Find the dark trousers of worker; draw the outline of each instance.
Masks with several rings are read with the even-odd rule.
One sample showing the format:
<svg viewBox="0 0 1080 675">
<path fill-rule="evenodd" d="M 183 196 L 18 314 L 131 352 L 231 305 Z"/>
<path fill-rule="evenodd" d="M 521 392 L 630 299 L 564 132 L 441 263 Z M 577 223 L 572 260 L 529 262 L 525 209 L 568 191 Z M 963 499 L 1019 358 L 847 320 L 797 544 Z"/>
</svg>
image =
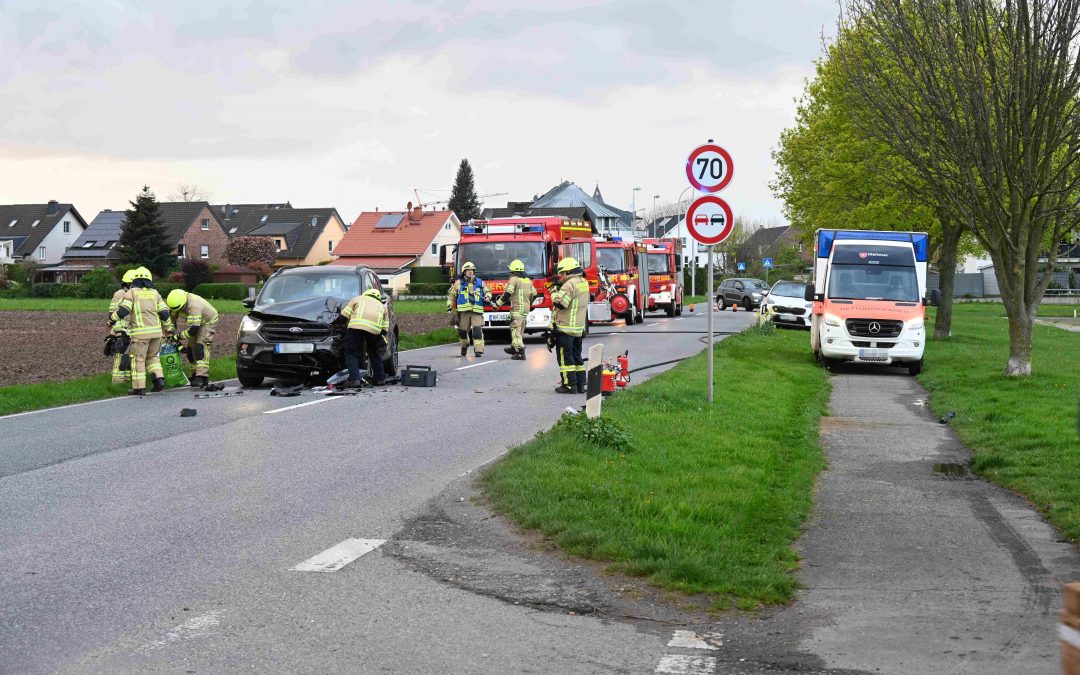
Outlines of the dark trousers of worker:
<svg viewBox="0 0 1080 675">
<path fill-rule="evenodd" d="M 583 338 L 579 336 L 573 336 L 560 332 L 556 332 L 556 348 L 562 384 L 570 388 L 585 387 L 587 377 L 582 352 Z"/>
<path fill-rule="evenodd" d="M 366 351 L 368 361 L 371 365 L 372 374 L 376 382 L 380 382 L 386 378 L 380 351 L 384 341 L 383 336 L 356 329 L 347 329 L 345 336 L 344 345 L 345 363 L 349 373 L 349 380 L 358 382 L 361 378 L 359 365 L 361 350 Z"/>
</svg>

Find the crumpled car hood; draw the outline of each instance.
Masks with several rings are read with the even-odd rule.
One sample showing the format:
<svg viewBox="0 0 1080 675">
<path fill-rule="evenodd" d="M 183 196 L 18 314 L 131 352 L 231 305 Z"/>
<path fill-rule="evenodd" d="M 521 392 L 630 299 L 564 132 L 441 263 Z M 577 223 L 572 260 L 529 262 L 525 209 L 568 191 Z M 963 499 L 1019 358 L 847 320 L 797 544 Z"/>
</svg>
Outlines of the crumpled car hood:
<svg viewBox="0 0 1080 675">
<path fill-rule="evenodd" d="M 340 298 L 329 296 L 290 301 L 278 302 L 270 304 L 256 304 L 252 312 L 265 319 L 284 318 L 331 324 L 339 317 L 341 308 L 343 304 Z"/>
</svg>

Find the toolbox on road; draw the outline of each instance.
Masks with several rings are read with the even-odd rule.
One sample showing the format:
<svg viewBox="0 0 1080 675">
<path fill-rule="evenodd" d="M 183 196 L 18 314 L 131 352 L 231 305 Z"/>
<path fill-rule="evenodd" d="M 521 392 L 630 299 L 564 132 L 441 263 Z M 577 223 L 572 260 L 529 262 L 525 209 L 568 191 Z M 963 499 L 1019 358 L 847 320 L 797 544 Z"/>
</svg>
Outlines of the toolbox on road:
<svg viewBox="0 0 1080 675">
<path fill-rule="evenodd" d="M 415 366 L 409 365 L 402 370 L 401 377 L 401 384 L 405 386 L 422 387 L 436 387 L 437 371 L 432 370 L 429 366 Z"/>
</svg>

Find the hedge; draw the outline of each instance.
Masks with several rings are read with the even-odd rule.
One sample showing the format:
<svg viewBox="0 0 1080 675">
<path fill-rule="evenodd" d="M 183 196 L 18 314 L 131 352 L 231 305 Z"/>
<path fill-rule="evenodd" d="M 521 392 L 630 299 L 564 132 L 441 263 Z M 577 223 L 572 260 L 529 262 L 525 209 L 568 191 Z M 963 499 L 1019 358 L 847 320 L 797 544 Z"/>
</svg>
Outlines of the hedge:
<svg viewBox="0 0 1080 675">
<path fill-rule="evenodd" d="M 197 295 L 209 299 L 244 300 L 248 295 L 248 285 L 240 283 L 201 283 L 192 291 Z"/>
<path fill-rule="evenodd" d="M 77 283 L 60 283 L 47 282 L 36 284 L 31 288 L 31 297 L 52 298 L 62 297 L 71 298 L 81 298 L 88 297 L 87 292 L 87 287 Z"/>
<path fill-rule="evenodd" d="M 445 296 L 449 291 L 451 283 L 410 283 L 403 294 L 408 295 L 441 295 Z"/>
<path fill-rule="evenodd" d="M 444 283 L 448 282 L 448 275 L 445 269 L 439 266 L 419 266 L 411 268 L 410 280 L 415 284 L 421 284 Z"/>
</svg>

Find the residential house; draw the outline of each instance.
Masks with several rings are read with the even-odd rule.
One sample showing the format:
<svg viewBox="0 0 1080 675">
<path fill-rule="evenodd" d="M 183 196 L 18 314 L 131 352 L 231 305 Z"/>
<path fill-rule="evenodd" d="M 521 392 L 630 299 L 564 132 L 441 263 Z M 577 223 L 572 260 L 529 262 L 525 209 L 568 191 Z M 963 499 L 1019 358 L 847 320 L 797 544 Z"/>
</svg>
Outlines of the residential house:
<svg viewBox="0 0 1080 675">
<path fill-rule="evenodd" d="M 347 227 L 335 208 L 296 208 L 287 202 L 274 204 L 230 204 L 213 206 L 214 210 L 220 217 L 230 239 L 243 236 L 267 237 L 273 240 L 278 252 L 273 267 L 297 265 L 315 265 L 332 261 L 338 253 L 337 248 L 345 237 Z"/>
<path fill-rule="evenodd" d="M 743 262 L 749 265 L 760 265 L 764 258 L 777 258 L 785 248 L 797 250 L 805 260 L 810 261 L 810 251 L 804 251 L 804 244 L 800 232 L 791 226 L 786 225 L 776 227 L 760 228 L 752 232 L 737 248 L 737 262 Z"/>
<path fill-rule="evenodd" d="M 632 225 L 630 212 L 619 209 L 604 202 L 598 186 L 591 197 L 578 186 L 569 181 L 564 181 L 541 196 L 535 197 L 532 202 L 509 202 L 505 208 L 487 208 L 482 213 L 482 218 L 490 218 L 520 216 L 544 216 L 557 215 L 589 221 L 596 233 L 602 235 L 619 236 L 629 241 L 635 239 L 635 231 Z"/>
<path fill-rule="evenodd" d="M 105 209 L 96 216 L 78 238 L 64 253 L 61 265 L 55 268 L 56 280 L 63 282 L 76 282 L 87 272 L 98 266 L 112 267 L 120 262 L 117 247 L 120 237 L 120 232 L 125 219 L 125 212 Z"/>
<path fill-rule="evenodd" d="M 0 205 L 0 263 L 11 263 L 32 260 L 47 266 L 59 264 L 65 250 L 75 242 L 88 225 L 74 206 L 52 200 L 45 204 Z"/>
<path fill-rule="evenodd" d="M 412 267 L 434 267 L 440 264 L 440 248 L 445 245 L 455 245 L 460 241 L 461 225 L 456 215 L 451 210 L 424 211 L 421 206 L 414 207 L 410 201 L 405 212 L 361 212 L 336 251 L 339 256 L 335 264 L 348 265 L 366 264 L 378 273 L 383 282 L 399 293 L 410 283 Z"/>
</svg>

